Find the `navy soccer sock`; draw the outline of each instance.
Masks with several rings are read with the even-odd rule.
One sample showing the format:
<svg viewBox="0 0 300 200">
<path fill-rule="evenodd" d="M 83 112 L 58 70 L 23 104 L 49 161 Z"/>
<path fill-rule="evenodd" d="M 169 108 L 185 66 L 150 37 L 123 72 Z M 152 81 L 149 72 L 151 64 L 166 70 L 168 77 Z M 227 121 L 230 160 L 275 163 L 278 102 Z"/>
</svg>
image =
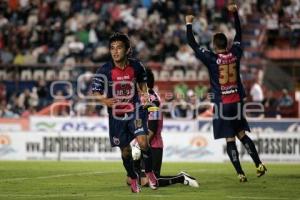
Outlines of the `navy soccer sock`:
<svg viewBox="0 0 300 200">
<path fill-rule="evenodd" d="M 142 150 L 142 156 L 145 166 L 145 173 L 151 172 L 152 170 L 152 153 L 151 148 L 148 148 L 146 151 Z"/>
<path fill-rule="evenodd" d="M 241 167 L 239 159 L 239 155 L 235 141 L 230 141 L 232 142 L 227 142 L 227 153 L 233 165 L 236 170 L 237 173 L 240 174 L 244 174 L 244 173 Z"/>
<path fill-rule="evenodd" d="M 162 187 L 178 183 L 184 183 L 184 177 L 183 175 L 179 175 L 177 176 L 160 176 L 158 179 L 159 186 Z"/>
<path fill-rule="evenodd" d="M 134 170 L 140 177 L 142 170 L 143 169 L 144 169 L 141 165 L 143 164 L 140 159 L 138 160 L 133 160 L 134 166 Z"/>
<path fill-rule="evenodd" d="M 253 160 L 256 166 L 257 167 L 258 167 L 260 163 L 261 165 L 261 161 L 258 154 L 255 146 L 252 140 L 247 135 L 243 136 L 240 140 L 245 147 L 248 153 L 251 157 Z"/>
<path fill-rule="evenodd" d="M 133 161 L 131 157 L 126 158 L 125 159 L 122 155 L 123 165 L 125 168 L 127 172 L 127 176 L 128 176 L 132 179 L 137 179 L 137 175 L 134 170 L 134 165 Z"/>
</svg>

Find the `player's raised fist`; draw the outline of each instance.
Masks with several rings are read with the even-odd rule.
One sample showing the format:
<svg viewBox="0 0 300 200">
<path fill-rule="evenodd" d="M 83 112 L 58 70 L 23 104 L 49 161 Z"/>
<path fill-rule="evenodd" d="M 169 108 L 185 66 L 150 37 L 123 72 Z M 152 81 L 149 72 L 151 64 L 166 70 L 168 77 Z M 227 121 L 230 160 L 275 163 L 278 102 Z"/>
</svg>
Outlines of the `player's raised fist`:
<svg viewBox="0 0 300 200">
<path fill-rule="evenodd" d="M 234 3 L 230 4 L 227 6 L 227 9 L 231 12 L 236 12 L 237 10 L 238 9 L 236 4 Z"/>
<path fill-rule="evenodd" d="M 188 15 L 186 17 L 185 16 L 186 24 L 191 23 L 193 23 L 194 17 L 193 15 Z"/>
</svg>

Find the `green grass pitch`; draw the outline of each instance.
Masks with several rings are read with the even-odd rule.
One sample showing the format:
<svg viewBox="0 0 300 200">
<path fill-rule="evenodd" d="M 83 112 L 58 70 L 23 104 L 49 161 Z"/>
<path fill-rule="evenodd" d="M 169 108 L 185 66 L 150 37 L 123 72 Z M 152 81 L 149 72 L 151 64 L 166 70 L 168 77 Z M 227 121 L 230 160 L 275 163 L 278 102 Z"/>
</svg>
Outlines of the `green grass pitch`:
<svg viewBox="0 0 300 200">
<path fill-rule="evenodd" d="M 186 171 L 199 180 L 200 184 L 200 188 L 193 188 L 179 184 L 168 187 L 160 188 L 154 191 L 148 188 L 142 188 L 142 193 L 138 194 L 131 193 L 130 189 L 125 183 L 125 174 L 121 162 L 47 162 L 43 161 L 25 162 L 20 162 L 0 161 L 0 199 L 6 200 L 15 199 L 28 199 L 32 200 L 36 199 L 83 200 L 92 199 L 103 200 L 152 199 L 167 200 L 176 199 L 180 200 L 197 199 L 207 200 L 212 199 L 220 200 L 225 199 L 234 199 L 241 200 L 246 199 L 273 200 L 300 199 L 300 164 L 267 164 L 268 171 L 266 175 L 260 178 L 256 178 L 255 173 L 255 167 L 250 163 L 243 163 L 244 169 L 248 177 L 248 183 L 240 183 L 237 178 L 230 163 L 163 163 L 162 175 L 171 175 L 176 174 L 182 170 Z"/>
</svg>

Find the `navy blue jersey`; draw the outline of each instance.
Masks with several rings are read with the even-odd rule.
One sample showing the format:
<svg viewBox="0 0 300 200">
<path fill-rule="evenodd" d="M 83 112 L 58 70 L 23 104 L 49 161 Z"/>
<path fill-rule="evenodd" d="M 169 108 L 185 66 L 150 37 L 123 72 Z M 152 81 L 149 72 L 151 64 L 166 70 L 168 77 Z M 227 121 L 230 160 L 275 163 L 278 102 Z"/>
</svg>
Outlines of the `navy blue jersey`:
<svg viewBox="0 0 300 200">
<path fill-rule="evenodd" d="M 104 94 L 109 98 L 115 98 L 119 100 L 115 108 L 115 109 L 119 110 L 117 114 L 120 114 L 128 112 L 131 112 L 137 107 L 135 106 L 140 104 L 140 99 L 137 88 L 137 83 L 146 83 L 147 79 L 146 71 L 140 61 L 133 59 L 128 59 L 128 63 L 123 70 L 118 67 L 115 67 L 111 61 L 105 64 L 97 70 L 91 85 L 93 93 L 97 92 L 103 95 Z M 112 110 L 110 107 L 108 110 L 109 114 L 112 114 Z"/>
<path fill-rule="evenodd" d="M 212 101 L 215 103 L 220 103 L 220 102 L 225 104 L 238 102 L 242 100 L 246 95 L 241 81 L 240 74 L 240 60 L 242 56 L 243 52 L 241 45 L 241 31 L 240 24 L 237 12 L 235 12 L 234 15 L 235 21 L 236 35 L 234 39 L 234 42 L 230 50 L 221 54 L 217 54 L 213 52 L 200 47 L 195 40 L 192 30 L 192 25 L 190 24 L 187 25 L 187 36 L 188 42 L 194 51 L 197 58 L 201 60 L 208 69 L 210 77 L 210 81 L 211 87 L 213 94 Z"/>
</svg>

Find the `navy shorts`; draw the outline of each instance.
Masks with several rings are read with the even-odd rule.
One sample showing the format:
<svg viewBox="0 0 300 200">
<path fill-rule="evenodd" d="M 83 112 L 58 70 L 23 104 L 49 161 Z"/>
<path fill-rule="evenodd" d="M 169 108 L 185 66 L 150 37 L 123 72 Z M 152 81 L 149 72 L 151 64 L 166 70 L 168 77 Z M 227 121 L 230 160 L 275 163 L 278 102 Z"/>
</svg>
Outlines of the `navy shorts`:
<svg viewBox="0 0 300 200">
<path fill-rule="evenodd" d="M 250 133 L 250 129 L 247 121 L 243 114 L 244 112 L 243 105 L 245 105 L 241 102 L 237 102 L 239 103 L 223 104 L 215 104 L 214 107 L 213 129 L 215 139 L 224 138 L 234 137 L 241 131 L 249 131 Z"/>
<path fill-rule="evenodd" d="M 140 135 L 144 135 L 148 134 L 147 119 L 147 111 L 144 109 L 139 109 L 138 113 L 134 113 L 134 112 L 116 116 L 109 115 L 109 133 L 111 146 L 113 147 L 117 146 L 121 148 L 128 146 L 131 141 L 137 136 Z"/>
</svg>

